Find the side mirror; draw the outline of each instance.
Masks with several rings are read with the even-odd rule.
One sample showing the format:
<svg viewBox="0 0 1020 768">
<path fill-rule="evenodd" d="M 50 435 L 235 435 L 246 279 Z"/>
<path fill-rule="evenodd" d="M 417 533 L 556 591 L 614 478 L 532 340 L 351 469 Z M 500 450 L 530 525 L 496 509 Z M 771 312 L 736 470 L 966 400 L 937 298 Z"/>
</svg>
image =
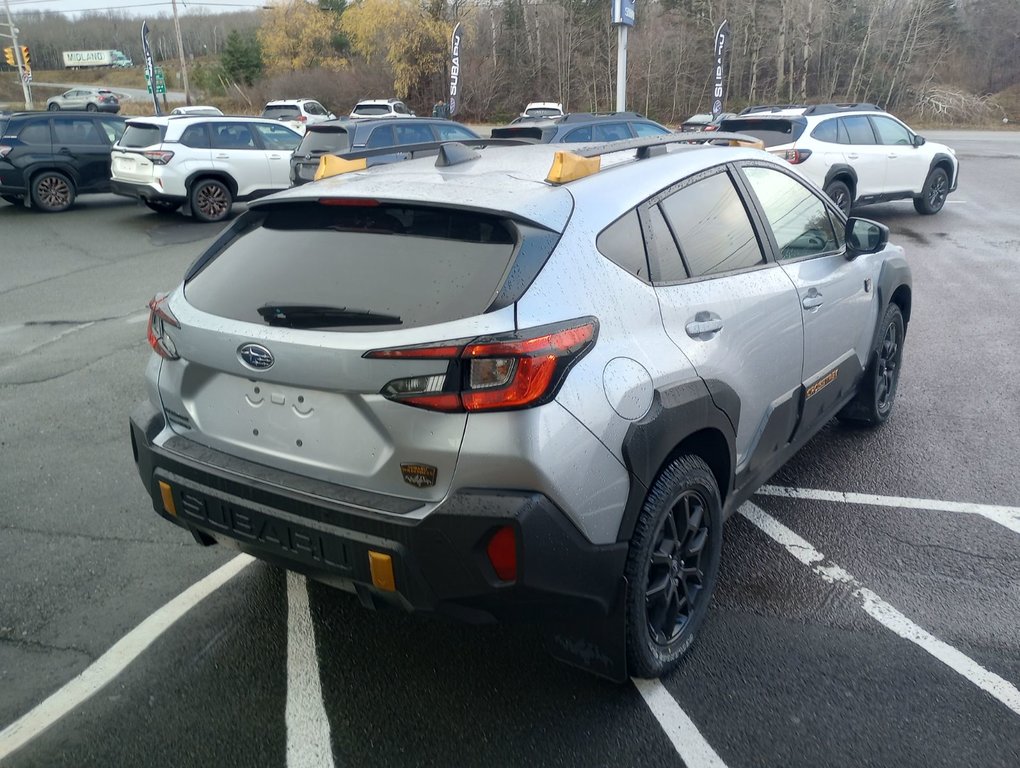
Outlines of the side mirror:
<svg viewBox="0 0 1020 768">
<path fill-rule="evenodd" d="M 889 238 L 889 231 L 887 227 L 879 223 L 864 218 L 849 218 L 846 223 L 845 230 L 845 237 L 848 258 L 853 259 L 860 255 L 877 253 L 885 247 Z"/>
<path fill-rule="evenodd" d="M 914 147 L 919 147 L 923 146 L 926 142 L 925 137 L 918 135 L 914 135 L 912 143 Z"/>
<path fill-rule="evenodd" d="M 337 119 L 336 115 L 334 113 L 330 112 L 328 115 L 328 119 L 333 120 Z"/>
</svg>

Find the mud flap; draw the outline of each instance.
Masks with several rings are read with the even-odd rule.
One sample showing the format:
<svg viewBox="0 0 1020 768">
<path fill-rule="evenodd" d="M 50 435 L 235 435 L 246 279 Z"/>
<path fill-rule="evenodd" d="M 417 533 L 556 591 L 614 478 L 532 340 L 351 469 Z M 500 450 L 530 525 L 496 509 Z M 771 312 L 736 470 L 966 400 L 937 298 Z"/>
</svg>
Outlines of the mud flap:
<svg viewBox="0 0 1020 768">
<path fill-rule="evenodd" d="M 626 578 L 621 576 L 614 598 L 610 604 L 608 615 L 576 620 L 551 627 L 547 636 L 547 646 L 552 656 L 558 660 L 618 683 L 628 682 L 626 647 L 626 608 L 627 586 Z"/>
</svg>

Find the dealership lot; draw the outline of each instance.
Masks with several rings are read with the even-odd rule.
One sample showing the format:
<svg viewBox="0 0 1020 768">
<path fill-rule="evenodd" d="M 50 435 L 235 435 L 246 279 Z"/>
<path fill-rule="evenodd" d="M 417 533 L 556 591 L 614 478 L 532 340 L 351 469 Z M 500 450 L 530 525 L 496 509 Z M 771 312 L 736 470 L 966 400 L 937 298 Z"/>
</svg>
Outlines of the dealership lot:
<svg viewBox="0 0 1020 768">
<path fill-rule="evenodd" d="M 529 627 L 472 627 L 364 610 L 354 598 L 216 548 L 203 549 L 153 513 L 132 464 L 126 415 L 142 392 L 146 300 L 176 283 L 189 263 L 221 228 L 174 215 L 160 216 L 111 196 L 85 197 L 69 212 L 51 217 L 0 204 L 0 583 L 0 730 L 2 765 L 527 765 L 981 765 L 1020 765 L 1020 428 L 1015 340 L 1020 337 L 1020 239 L 1015 201 L 1020 195 L 1020 133 L 929 133 L 958 150 L 963 168 L 960 188 L 937 217 L 919 217 L 909 202 L 862 208 L 858 214 L 885 222 L 906 252 L 914 274 L 915 300 L 896 412 L 884 429 L 861 432 L 830 424 L 727 526 L 722 575 L 707 624 L 688 662 L 659 685 L 615 686 L 560 665 L 544 654 L 541 634 Z M 78 704 L 75 675 L 100 669 L 110 683 Z M 196 583 L 204 590 L 175 605 L 177 622 L 143 622 Z M 109 650 L 125 636 L 137 645 Z M 17 752 L 11 745 L 38 730 Z"/>
</svg>

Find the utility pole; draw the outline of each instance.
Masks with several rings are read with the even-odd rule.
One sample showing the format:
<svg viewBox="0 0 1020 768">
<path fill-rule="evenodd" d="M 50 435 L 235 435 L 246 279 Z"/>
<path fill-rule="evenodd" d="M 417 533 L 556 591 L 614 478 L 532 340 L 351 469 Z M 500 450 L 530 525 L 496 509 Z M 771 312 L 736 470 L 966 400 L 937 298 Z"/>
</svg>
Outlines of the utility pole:
<svg viewBox="0 0 1020 768">
<path fill-rule="evenodd" d="M 10 31 L 10 35 L 1 35 L 11 39 L 18 66 L 19 76 L 22 86 L 26 110 L 32 110 L 33 106 L 31 92 L 27 77 L 27 70 L 25 64 L 17 37 L 18 29 L 14 24 L 12 18 L 9 4 L 9 0 L 4 0 L 7 18 L 7 25 Z"/>
<path fill-rule="evenodd" d="M 175 30 L 179 53 L 186 104 L 191 105 L 192 103 L 187 72 L 187 68 L 180 27 L 176 0 L 172 0 L 172 6 Z"/>
<path fill-rule="evenodd" d="M 617 61 L 616 84 L 616 112 L 623 112 L 626 108 L 626 81 L 627 59 L 628 28 L 634 25 L 635 19 L 634 0 L 612 0 L 611 20 L 613 25 L 617 27 Z"/>
</svg>

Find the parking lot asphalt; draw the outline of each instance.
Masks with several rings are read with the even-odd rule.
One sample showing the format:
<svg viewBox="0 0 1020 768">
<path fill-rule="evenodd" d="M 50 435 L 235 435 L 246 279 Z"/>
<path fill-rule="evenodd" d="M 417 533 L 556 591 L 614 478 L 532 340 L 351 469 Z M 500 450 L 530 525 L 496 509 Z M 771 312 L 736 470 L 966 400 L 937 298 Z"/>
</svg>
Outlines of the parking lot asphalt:
<svg viewBox="0 0 1020 768">
<path fill-rule="evenodd" d="M 143 393 L 146 302 L 156 291 L 169 290 L 220 227 L 152 212 L 112 196 L 82 197 L 74 210 L 55 216 L 0 204 L 0 760 L 3 766 L 409 765 L 957 766 L 1020 766 L 1020 400 L 1016 393 L 1020 308 L 1020 133 L 931 132 L 928 136 L 956 147 L 962 162 L 961 186 L 938 216 L 921 217 L 908 202 L 865 207 L 855 213 L 886 223 L 912 266 L 915 296 L 895 413 L 883 428 L 866 432 L 829 424 L 726 527 L 721 577 L 706 625 L 688 660 L 659 686 L 612 685 L 551 660 L 536 629 L 522 626 L 476 627 L 365 609 L 354 598 L 219 548 L 203 548 L 155 515 L 134 471 L 126 415 Z M 106 668 L 122 670 L 92 696 L 77 701 L 67 691 L 92 685 Z M 51 723 L 14 752 L 8 723 L 23 730 Z M 174 623 L 164 607 L 197 583 L 206 590 L 177 601 Z M 238 573 L 212 585 L 204 579 L 222 566 Z"/>
</svg>

